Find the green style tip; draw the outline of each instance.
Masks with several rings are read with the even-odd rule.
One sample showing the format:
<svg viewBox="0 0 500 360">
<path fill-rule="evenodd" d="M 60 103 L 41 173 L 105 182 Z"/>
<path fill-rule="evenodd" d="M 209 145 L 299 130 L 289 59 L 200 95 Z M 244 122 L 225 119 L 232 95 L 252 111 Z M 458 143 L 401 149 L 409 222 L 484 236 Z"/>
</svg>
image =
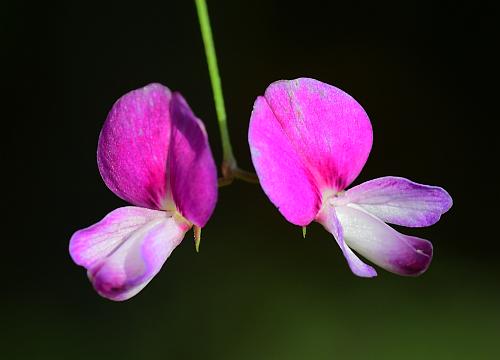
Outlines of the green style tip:
<svg viewBox="0 0 500 360">
<path fill-rule="evenodd" d="M 195 225 L 194 228 L 194 229 L 195 249 L 198 254 L 199 252 L 199 248 L 201 240 L 201 227 L 199 227 Z"/>
</svg>

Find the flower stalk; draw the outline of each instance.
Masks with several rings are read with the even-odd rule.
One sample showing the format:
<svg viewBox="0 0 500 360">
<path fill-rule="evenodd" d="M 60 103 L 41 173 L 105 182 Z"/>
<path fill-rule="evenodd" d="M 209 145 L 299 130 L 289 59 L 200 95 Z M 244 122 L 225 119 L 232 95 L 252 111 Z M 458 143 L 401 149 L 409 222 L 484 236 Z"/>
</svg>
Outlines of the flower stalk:
<svg viewBox="0 0 500 360">
<path fill-rule="evenodd" d="M 258 183 L 258 179 L 255 174 L 239 169 L 233 152 L 227 125 L 227 117 L 225 109 L 224 99 L 222 90 L 221 79 L 219 73 L 215 49 L 207 6 L 205 0 L 195 0 L 200 28 L 204 45 L 215 105 L 219 127 L 223 150 L 223 157 L 222 170 L 223 178 L 219 180 L 219 186 L 229 185 L 236 178 L 253 183 Z"/>
</svg>

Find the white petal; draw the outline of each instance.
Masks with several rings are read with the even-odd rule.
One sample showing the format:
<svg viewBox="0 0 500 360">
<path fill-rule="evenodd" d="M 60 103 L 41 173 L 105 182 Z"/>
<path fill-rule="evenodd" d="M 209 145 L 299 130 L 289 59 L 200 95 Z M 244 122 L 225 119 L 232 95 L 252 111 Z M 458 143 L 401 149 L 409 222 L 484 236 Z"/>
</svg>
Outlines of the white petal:
<svg viewBox="0 0 500 360">
<path fill-rule="evenodd" d="M 401 234 L 376 217 L 366 211 L 359 206 L 353 204 L 349 204 L 344 206 L 336 206 L 336 210 L 339 221 L 342 226 L 344 234 L 344 239 L 348 246 L 369 260 L 387 270 L 402 275 L 414 276 L 419 275 L 424 272 L 428 267 L 432 258 L 432 244 L 426 240 Z"/>
<path fill-rule="evenodd" d="M 138 293 L 158 272 L 175 247 L 180 243 L 189 227 L 187 223 L 172 216 L 165 212 L 133 207 L 127 207 L 115 210 L 98 223 L 86 229 L 81 230 L 75 233 L 70 242 L 70 252 L 75 262 L 88 270 L 88 274 L 97 292 L 108 299 L 120 301 L 128 299 Z"/>
<path fill-rule="evenodd" d="M 377 275 L 376 269 L 364 263 L 349 247 L 344 241 L 343 228 L 338 219 L 334 206 L 330 205 L 326 205 L 321 210 L 316 220 L 324 226 L 327 231 L 331 233 L 334 237 L 348 263 L 351 270 L 355 275 L 362 277 L 373 277 Z"/>
</svg>

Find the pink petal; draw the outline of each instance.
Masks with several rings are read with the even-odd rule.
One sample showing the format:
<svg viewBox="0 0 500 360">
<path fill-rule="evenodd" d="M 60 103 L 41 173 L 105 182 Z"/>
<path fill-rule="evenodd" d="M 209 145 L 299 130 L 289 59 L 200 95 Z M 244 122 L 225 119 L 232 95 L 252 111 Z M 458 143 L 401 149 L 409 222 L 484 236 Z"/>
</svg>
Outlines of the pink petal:
<svg viewBox="0 0 500 360">
<path fill-rule="evenodd" d="M 318 216 L 317 221 L 321 223 L 325 228 L 328 231 L 334 236 L 343 254 L 346 259 L 351 270 L 356 275 L 362 277 L 373 277 L 377 275 L 376 270 L 359 259 L 344 241 L 343 229 L 336 214 L 334 206 L 326 205 L 322 210 Z"/>
<path fill-rule="evenodd" d="M 171 127 L 171 117 L 169 109 L 171 97 L 171 90 L 160 84 L 151 84 L 146 87 L 131 91 L 120 98 L 113 106 L 104 124 L 99 139 L 97 156 L 99 169 L 102 177 L 107 186 L 118 196 L 135 205 L 155 209 L 165 209 L 167 183 L 166 174 L 167 151 L 169 146 Z"/>
<path fill-rule="evenodd" d="M 274 121 L 296 153 L 302 165 L 311 174 L 320 193 L 326 190 L 340 191 L 346 188 L 358 175 L 367 160 L 372 144 L 372 128 L 368 116 L 360 104 L 349 95 L 336 87 L 309 78 L 301 78 L 296 80 L 286 81 L 278 81 L 270 85 L 267 89 L 264 96 L 271 110 L 272 116 L 258 117 L 260 113 L 252 114 L 255 123 Z M 274 137 L 269 137 L 269 147 L 273 147 Z M 282 178 L 289 175 L 276 172 L 275 176 Z M 261 173 L 270 171 L 270 169 L 261 169 Z M 302 188 L 297 188 L 295 193 L 302 191 Z"/>
<path fill-rule="evenodd" d="M 255 102 L 250 122 L 248 138 L 251 152 L 252 160 L 262 187 L 269 198 L 289 222 L 302 226 L 309 224 L 315 217 L 321 205 L 321 197 L 314 183 L 314 178 L 306 165 L 302 160 L 298 151 L 289 140 L 276 118 L 264 97 L 258 97 Z"/>
<path fill-rule="evenodd" d="M 133 207 L 124 207 L 113 211 L 102 220 L 94 225 L 76 232 L 70 240 L 70 253 L 75 263 L 85 267 L 96 291 L 102 296 L 115 301 L 125 300 L 137 294 L 158 272 L 175 247 L 180 243 L 189 227 L 185 222 L 181 221 L 165 212 Z"/>
<path fill-rule="evenodd" d="M 400 275 L 415 276 L 419 275 L 426 271 L 432 259 L 432 245 L 429 241 L 415 237 L 403 235 L 384 223 L 383 221 L 372 215 L 357 205 L 351 204 L 348 205 L 335 207 L 338 217 L 343 229 L 345 242 L 354 250 L 369 260 L 381 267 L 387 270 Z"/>
<path fill-rule="evenodd" d="M 170 105 L 170 110 L 172 122 L 172 129 L 168 159 L 170 172 L 170 180 L 174 202 L 181 214 L 190 221 L 200 227 L 204 226 L 210 217 L 215 207 L 217 199 L 217 172 L 215 163 L 209 146 L 207 134 L 203 124 L 193 113 L 185 101 L 179 93 L 173 93 Z"/>
<path fill-rule="evenodd" d="M 379 218 L 385 222 L 411 227 L 418 227 L 429 226 L 437 222 L 443 213 L 447 212 L 452 207 L 452 200 L 449 194 L 443 189 L 439 187 L 424 185 L 416 183 L 404 178 L 396 177 L 382 177 L 364 183 L 349 189 L 341 200 L 344 202 L 352 202 L 357 204 L 365 210 Z"/>
</svg>

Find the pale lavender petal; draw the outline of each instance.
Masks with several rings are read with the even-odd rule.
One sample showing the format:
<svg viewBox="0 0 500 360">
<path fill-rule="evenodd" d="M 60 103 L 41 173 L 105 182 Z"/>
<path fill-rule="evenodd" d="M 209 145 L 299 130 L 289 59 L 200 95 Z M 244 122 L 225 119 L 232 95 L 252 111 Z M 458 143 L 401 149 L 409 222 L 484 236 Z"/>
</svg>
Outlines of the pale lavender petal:
<svg viewBox="0 0 500 360">
<path fill-rule="evenodd" d="M 425 272 L 430 264 L 433 250 L 432 245 L 429 241 L 415 237 L 403 235 L 395 230 L 373 215 L 372 215 L 359 206 L 354 204 L 349 204 L 344 206 L 336 206 L 337 215 L 344 232 L 344 239 L 348 246 L 369 260 L 381 267 L 389 271 L 400 275 L 417 276 Z"/>
<path fill-rule="evenodd" d="M 356 275 L 362 277 L 373 277 L 377 275 L 376 269 L 366 264 L 361 260 L 354 253 L 345 242 L 344 239 L 343 228 L 336 214 L 335 208 L 331 205 L 325 205 L 319 214 L 317 220 L 320 223 L 334 236 L 343 254 L 346 259 L 351 270 Z"/>
<path fill-rule="evenodd" d="M 136 294 L 146 286 L 159 271 L 171 253 L 181 242 L 185 234 L 185 228 L 175 220 L 175 216 L 164 219 L 152 221 L 131 234 L 124 240 L 123 244 L 112 253 L 99 265 L 94 268 L 89 269 L 89 277 L 93 283 L 94 287 L 99 294 L 109 299 L 119 301 L 128 299 Z"/>
<path fill-rule="evenodd" d="M 98 293 L 102 296 L 112 300 L 119 301 L 125 300 L 137 294 L 158 272 L 175 247 L 181 242 L 189 226 L 186 222 L 165 212 L 133 207 L 124 207 L 113 211 L 98 223 L 88 228 L 76 232 L 70 240 L 70 253 L 74 261 L 87 269 L 89 277 Z"/>
<path fill-rule="evenodd" d="M 439 187 L 419 184 L 404 178 L 396 177 L 383 177 L 363 183 L 348 190 L 345 195 L 340 201 L 345 202 L 352 202 L 357 204 L 367 211 L 384 221 L 389 223 L 411 227 L 419 227 L 432 225 L 438 221 L 443 213 L 447 212 L 452 207 L 452 200 L 449 194 L 443 189 Z"/>
<path fill-rule="evenodd" d="M 217 199 L 217 169 L 210 148 L 207 135 L 203 124 L 193 113 L 180 94 L 174 92 L 170 104 L 170 110 L 172 122 L 172 131 L 168 158 L 170 182 L 175 205 L 181 214 L 191 222 L 200 227 L 205 225 L 214 210 Z"/>
<path fill-rule="evenodd" d="M 149 222 L 159 219 L 163 219 L 167 216 L 165 212 L 136 207 L 128 206 L 114 210 L 97 223 L 87 228 L 75 232 L 70 241 L 69 250 L 72 258 L 76 264 L 89 268 L 98 263 L 116 248 L 128 235 Z"/>
<path fill-rule="evenodd" d="M 302 165 L 314 177 L 316 186 L 321 193 L 326 190 L 340 191 L 344 189 L 356 178 L 366 162 L 372 146 L 372 129 L 370 121 L 366 113 L 359 103 L 345 92 L 335 87 L 313 79 L 304 78 L 288 81 L 278 81 L 270 85 L 264 95 L 273 115 L 258 119 L 262 122 L 274 121 L 294 150 Z M 281 178 L 289 175 L 276 172 L 274 176 Z M 269 137 L 270 147 L 274 146 L 274 137 Z M 297 188 L 297 192 L 302 192 L 302 188 Z"/>
<path fill-rule="evenodd" d="M 99 169 L 102 177 L 107 186 L 118 196 L 135 205 L 155 209 L 164 209 L 166 198 L 167 184 L 166 173 L 167 153 L 169 145 L 171 128 L 171 118 L 169 110 L 171 95 L 170 90 L 161 84 L 151 84 L 146 87 L 131 91 L 120 98 L 113 106 L 104 124 L 99 139 L 97 156 Z"/>
<path fill-rule="evenodd" d="M 264 97 L 258 97 L 255 102 L 250 121 L 248 138 L 253 162 L 261 185 L 266 194 L 287 220 L 292 223 L 301 226 L 308 225 L 315 217 L 321 205 L 321 196 L 314 183 L 314 177 L 311 173 L 301 157 L 300 153 L 286 135 Z"/>
</svg>

